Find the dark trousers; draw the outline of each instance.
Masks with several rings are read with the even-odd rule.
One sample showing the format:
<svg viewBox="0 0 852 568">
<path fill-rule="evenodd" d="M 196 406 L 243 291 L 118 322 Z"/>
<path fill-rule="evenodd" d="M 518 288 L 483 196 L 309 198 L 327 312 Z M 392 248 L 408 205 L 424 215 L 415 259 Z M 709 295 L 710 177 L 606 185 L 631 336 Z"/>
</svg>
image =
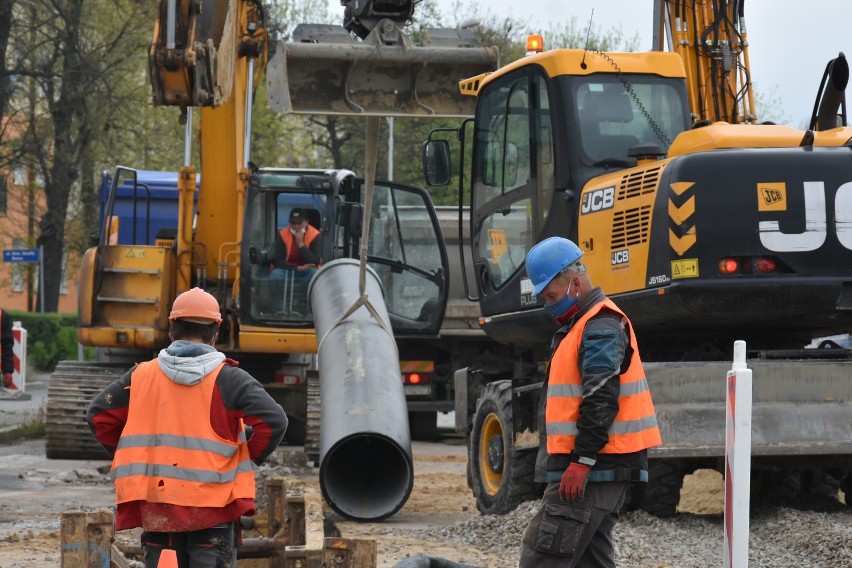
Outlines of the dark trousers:
<svg viewBox="0 0 852 568">
<path fill-rule="evenodd" d="M 205 529 L 195 531 L 174 533 L 152 532 L 143 532 L 141 539 L 144 553 L 144 568 L 157 568 L 162 549 L 175 549 L 179 568 L 237 568 L 238 522 L 230 522 Z"/>
<path fill-rule="evenodd" d="M 611 568 L 615 566 L 614 551 L 611 534 L 619 519 L 619 511 L 624 501 L 629 485 L 627 481 L 613 482 L 590 482 L 586 485 L 585 494 L 581 500 L 570 502 L 564 501 L 559 494 L 559 482 L 549 483 L 546 488 L 539 511 L 531 519 L 523 538 L 519 568 Z"/>
</svg>

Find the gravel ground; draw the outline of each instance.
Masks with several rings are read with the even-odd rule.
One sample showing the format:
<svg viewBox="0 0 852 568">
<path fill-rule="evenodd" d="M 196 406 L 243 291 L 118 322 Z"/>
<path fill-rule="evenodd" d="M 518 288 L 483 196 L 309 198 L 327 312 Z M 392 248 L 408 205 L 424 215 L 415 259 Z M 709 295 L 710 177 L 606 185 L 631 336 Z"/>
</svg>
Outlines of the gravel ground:
<svg viewBox="0 0 852 568">
<path fill-rule="evenodd" d="M 852 567 L 852 511 L 847 509 L 829 513 L 807 512 L 784 508 L 776 508 L 757 513 L 750 520 L 749 565 L 757 567 L 845 568 Z M 614 539 L 618 566 L 641 568 L 700 568 L 722 565 L 723 528 L 721 515 L 680 514 L 671 519 L 659 519 L 641 511 L 625 513 L 614 531 Z M 435 534 L 435 539 L 448 543 L 459 542 L 476 549 L 496 551 L 504 560 L 494 564 L 490 568 L 505 568 L 517 566 L 520 541 L 529 519 L 537 511 L 538 502 L 527 502 L 508 515 L 481 517 L 440 528 Z"/>
<path fill-rule="evenodd" d="M 414 443 L 415 480 L 413 493 L 401 511 L 383 523 L 357 523 L 344 521 L 328 510 L 327 515 L 344 537 L 375 539 L 379 550 L 378 568 L 390 568 L 402 559 L 421 553 L 484 568 L 505 568 L 517 566 L 520 539 L 538 503 L 528 502 L 506 516 L 479 516 L 465 478 L 466 457 L 463 445 Z M 60 566 L 58 520 L 61 510 L 95 509 L 112 503 L 112 485 L 97 469 L 99 463 L 67 462 L 43 459 L 43 440 L 0 448 L 0 568 L 48 568 Z M 705 471 L 705 475 L 687 476 L 680 504 L 687 509 L 671 519 L 659 519 L 640 511 L 625 513 L 614 532 L 618 568 L 683 568 L 721 566 L 723 541 L 721 475 Z M 852 508 L 837 505 L 824 512 L 765 507 L 753 511 L 750 523 L 750 567 L 852 568 Z M 318 485 L 318 470 L 305 462 L 303 454 L 294 449 L 281 449 L 260 472 L 261 476 L 293 475 L 307 486 Z"/>
</svg>

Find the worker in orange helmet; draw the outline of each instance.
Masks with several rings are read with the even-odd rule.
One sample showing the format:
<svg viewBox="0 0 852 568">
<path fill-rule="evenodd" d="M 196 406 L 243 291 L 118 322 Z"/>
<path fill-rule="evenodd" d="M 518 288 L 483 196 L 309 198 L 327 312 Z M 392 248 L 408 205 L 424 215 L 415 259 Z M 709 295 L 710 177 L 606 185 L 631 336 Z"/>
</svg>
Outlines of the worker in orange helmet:
<svg viewBox="0 0 852 568">
<path fill-rule="evenodd" d="M 116 491 L 116 531 L 141 527 L 145 568 L 155 568 L 164 549 L 175 550 L 180 566 L 199 568 L 235 568 L 240 535 L 239 518 L 256 514 L 254 471 L 280 443 L 287 426 L 287 418 L 281 407 L 269 396 L 260 383 L 214 348 L 222 316 L 216 298 L 196 287 L 176 297 L 169 318 L 171 344 L 150 361 L 140 363 L 103 390 L 90 405 L 86 417 L 95 436 L 113 458 L 111 473 Z M 252 428 L 251 438 L 246 439 L 246 425 Z"/>
<path fill-rule="evenodd" d="M 552 353 L 542 389 L 539 430 L 541 434 L 534 479 L 546 485 L 540 508 L 530 521 L 523 538 L 519 568 L 615 567 L 614 550 L 611 535 L 631 482 L 647 481 L 647 449 L 659 445 L 661 438 L 652 401 L 631 323 L 616 305 L 591 280 L 582 261 L 583 252 L 570 239 L 551 237 L 535 245 L 526 256 L 526 269 L 535 293 L 545 300 L 544 308 L 560 326 L 551 343 Z"/>
</svg>

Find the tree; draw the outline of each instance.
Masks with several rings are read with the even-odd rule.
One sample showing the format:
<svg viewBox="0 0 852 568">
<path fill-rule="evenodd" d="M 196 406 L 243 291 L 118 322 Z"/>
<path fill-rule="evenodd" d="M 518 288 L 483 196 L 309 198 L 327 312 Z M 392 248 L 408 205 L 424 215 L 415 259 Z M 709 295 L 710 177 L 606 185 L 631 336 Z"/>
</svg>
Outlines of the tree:
<svg viewBox="0 0 852 568">
<path fill-rule="evenodd" d="M 151 8 L 128 0 L 32 0 L 15 13 L 10 37 L 15 53 L 14 74 L 18 77 L 35 82 L 39 105 L 29 108 L 23 100 L 16 101 L 19 114 L 26 116 L 27 134 L 24 152 L 34 160 L 39 177 L 43 179 L 45 210 L 38 222 L 37 244 L 44 249 L 44 306 L 47 311 L 55 311 L 62 277 L 63 257 L 66 251 L 66 227 L 72 195 L 91 196 L 95 158 L 94 145 L 109 125 L 110 111 L 116 108 L 112 88 L 123 83 L 121 73 L 135 43 L 143 47 L 140 30 L 149 26 Z M 90 206 L 83 209 L 91 214 L 96 208 Z M 86 178 L 81 178 L 81 168 L 86 172 Z"/>
</svg>

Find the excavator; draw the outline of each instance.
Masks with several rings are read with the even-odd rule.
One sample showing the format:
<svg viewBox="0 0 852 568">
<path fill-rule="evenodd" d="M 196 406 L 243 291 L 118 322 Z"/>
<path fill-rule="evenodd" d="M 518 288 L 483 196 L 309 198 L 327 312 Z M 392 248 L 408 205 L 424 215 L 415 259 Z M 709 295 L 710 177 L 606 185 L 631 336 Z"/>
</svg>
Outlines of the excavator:
<svg viewBox="0 0 852 568">
<path fill-rule="evenodd" d="M 468 479 L 482 513 L 505 513 L 540 490 L 531 479 L 538 440 L 537 408 L 550 341 L 555 328 L 523 267 L 526 254 L 540 239 L 562 235 L 579 244 L 590 277 L 625 311 L 634 325 L 662 431 L 663 445 L 650 451 L 650 483 L 634 495 L 633 504 L 660 516 L 675 515 L 684 476 L 698 469 L 723 469 L 725 442 L 725 379 L 735 340 L 745 340 L 754 375 L 752 489 L 768 498 L 826 492 L 836 498 L 838 485 L 852 470 L 852 362 L 848 349 L 803 349 L 813 338 L 845 332 L 852 328 L 852 133 L 847 121 L 845 93 L 850 69 L 842 52 L 827 64 L 808 130 L 759 121 L 754 104 L 743 1 L 656 0 L 653 52 L 619 53 L 587 49 L 544 49 L 542 36 L 530 37 L 527 56 L 492 72 L 460 80 L 460 90 L 476 99 L 475 115 L 452 134 L 473 148 L 468 177 L 459 176 L 460 195 L 470 195 L 470 238 L 463 243 L 473 265 L 464 276 L 468 296 L 480 305 L 482 330 L 504 347 L 504 359 L 455 369 L 456 427 L 469 434 Z M 450 183 L 450 148 L 445 131 L 435 130 L 424 145 L 425 174 L 428 184 Z"/>
<path fill-rule="evenodd" d="M 155 106 L 179 106 L 185 126 L 184 164 L 178 176 L 178 213 L 174 227 L 160 227 L 152 244 L 135 240 L 151 193 L 132 168 L 116 167 L 98 243 L 84 254 L 81 267 L 78 336 L 80 343 L 98 348 L 99 362 L 60 362 L 50 380 L 46 421 L 46 449 L 48 458 L 104 458 L 84 422 L 85 408 L 97 392 L 140 360 L 148 359 L 168 344 L 168 313 L 176 295 L 198 286 L 218 299 L 223 317 L 217 348 L 231 356 L 261 382 L 292 418 L 288 439 L 321 458 L 321 478 L 328 502 L 346 517 L 380 520 L 402 507 L 412 487 L 412 464 L 402 385 L 394 338 L 436 337 L 441 326 L 447 294 L 447 259 L 435 211 L 425 189 L 374 180 L 379 116 L 463 117 L 472 113 L 472 100 L 460 94 L 452 77 L 496 69 L 497 49 L 480 47 L 468 29 L 427 29 L 417 44 L 403 30 L 416 2 L 395 0 L 345 1 L 344 26 L 301 24 L 294 29 L 290 43 L 280 43 L 271 59 L 265 9 L 259 0 L 161 0 L 148 54 L 148 71 Z M 254 93 L 266 75 L 271 106 L 285 112 L 307 114 L 344 114 L 366 117 L 366 178 L 362 179 L 349 170 L 257 168 L 250 160 L 251 122 Z M 344 377 L 362 368 L 354 363 L 323 377 L 321 343 L 341 361 L 343 351 L 364 362 L 368 353 L 353 353 L 354 331 L 335 346 L 331 328 L 319 335 L 314 323 L 346 292 L 334 289 L 334 281 L 359 284 L 360 304 L 376 318 L 378 331 L 363 325 L 356 330 L 387 356 L 388 394 L 366 391 L 386 398 L 365 401 L 359 413 L 399 418 L 385 430 L 365 423 L 363 431 L 320 437 L 319 389 L 345 390 Z M 320 269 L 309 283 L 292 266 L 273 266 L 272 253 L 293 209 L 300 209 L 321 240 Z M 133 241 L 120 243 L 114 212 L 117 186 L 129 179 L 134 195 Z M 363 454 L 360 464 L 380 470 L 360 472 L 346 459 L 325 460 L 334 450 L 345 457 L 344 442 L 369 443 L 376 454 Z M 194 108 L 199 108 L 200 172 L 191 165 Z M 339 408 L 328 414 L 336 430 L 355 413 Z M 307 293 L 312 286 L 335 291 L 335 297 L 312 302 Z M 370 479 L 375 489 L 369 492 L 358 476 Z M 346 276 L 354 262 L 357 276 Z M 283 268 L 283 276 L 273 275 L 273 268 Z"/>
</svg>

